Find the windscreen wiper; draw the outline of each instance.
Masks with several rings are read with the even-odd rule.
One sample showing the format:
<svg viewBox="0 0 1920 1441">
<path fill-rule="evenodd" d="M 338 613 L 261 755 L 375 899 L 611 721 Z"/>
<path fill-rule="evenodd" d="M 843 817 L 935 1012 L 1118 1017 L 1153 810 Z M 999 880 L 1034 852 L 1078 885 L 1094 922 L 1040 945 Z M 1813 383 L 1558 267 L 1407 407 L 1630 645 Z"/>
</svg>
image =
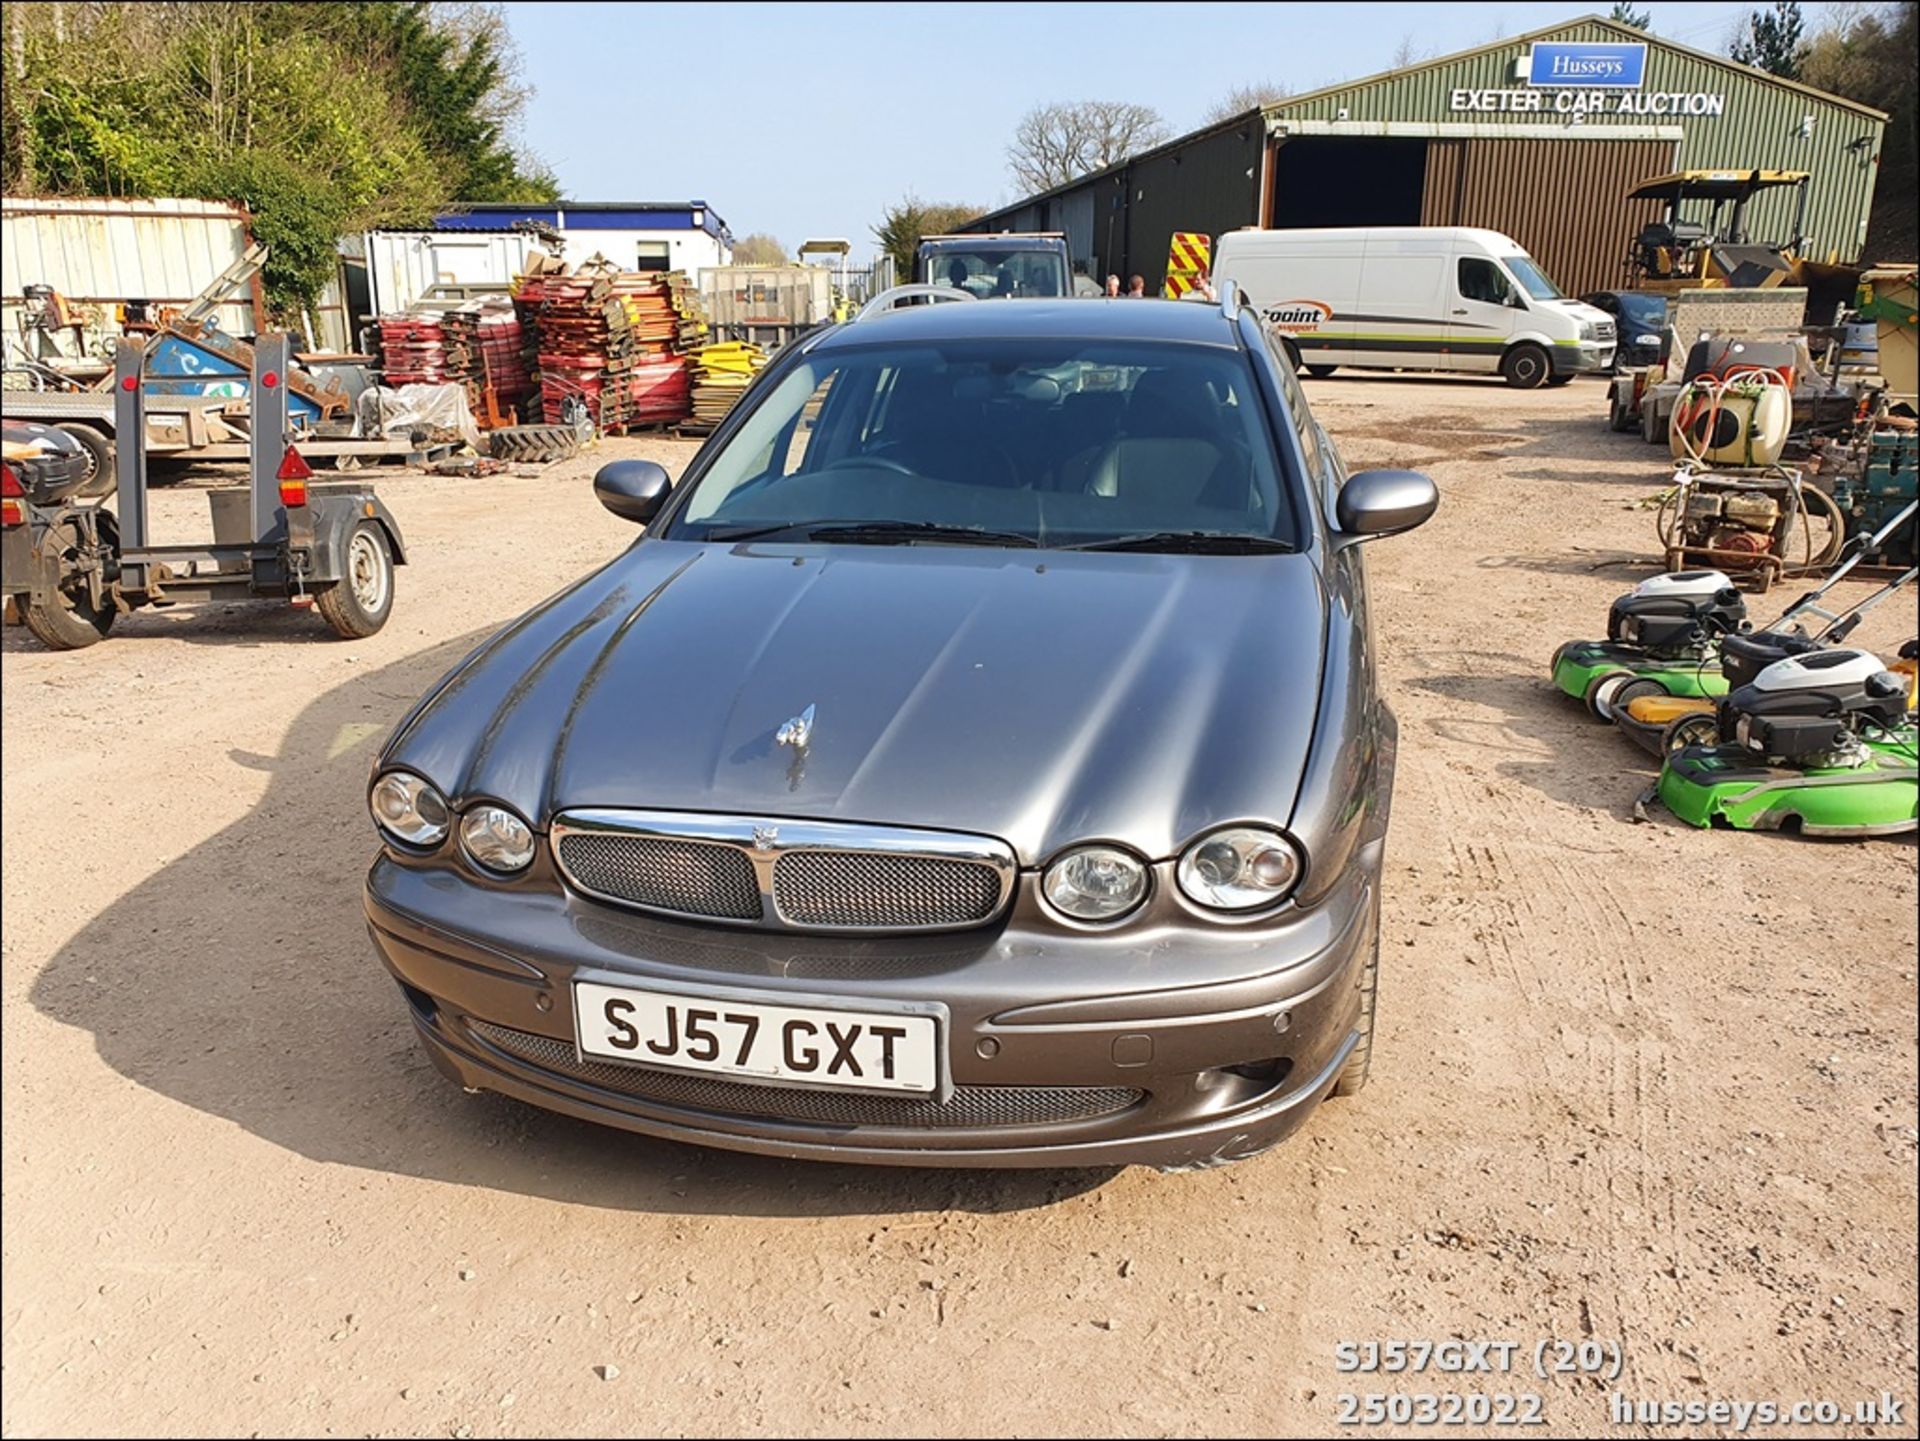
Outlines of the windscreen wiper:
<svg viewBox="0 0 1920 1441">
<path fill-rule="evenodd" d="M 1273 537 L 1243 533 L 1194 530 L 1140 533 L 1081 543 L 1065 548 L 1086 551 L 1142 551 L 1170 553 L 1247 555 L 1296 553 L 1298 547 Z"/>
<path fill-rule="evenodd" d="M 1026 534 L 968 526 L 916 521 L 876 521 L 815 526 L 804 533 L 809 540 L 851 543 L 890 544 L 924 542 L 1037 548 L 1040 542 Z"/>
</svg>

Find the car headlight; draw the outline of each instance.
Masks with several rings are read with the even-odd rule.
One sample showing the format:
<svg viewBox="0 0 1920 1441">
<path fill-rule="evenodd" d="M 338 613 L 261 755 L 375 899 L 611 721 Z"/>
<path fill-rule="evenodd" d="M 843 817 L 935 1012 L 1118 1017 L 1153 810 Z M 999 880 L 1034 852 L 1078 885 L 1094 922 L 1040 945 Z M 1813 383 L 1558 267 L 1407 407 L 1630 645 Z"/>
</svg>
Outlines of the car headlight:
<svg viewBox="0 0 1920 1441">
<path fill-rule="evenodd" d="M 372 789 L 369 802 L 373 817 L 378 827 L 392 838 L 408 846 L 424 847 L 438 845 L 449 834 L 450 810 L 443 796 L 425 779 L 410 772 L 397 770 L 383 775 Z"/>
<path fill-rule="evenodd" d="M 531 829 L 517 815 L 498 805 L 484 804 L 468 809 L 461 820 L 461 839 L 468 856 L 486 870 L 502 873 L 518 872 L 529 865 L 534 854 L 534 838 Z"/>
<path fill-rule="evenodd" d="M 1634 337 L 1634 344 L 1645 347 L 1657 347 L 1660 343 L 1660 335 L 1652 333 L 1643 333 Z"/>
<path fill-rule="evenodd" d="M 1297 846 L 1280 832 L 1259 827 L 1237 826 L 1214 831 L 1196 840 L 1181 856 L 1176 871 L 1179 888 L 1191 900 L 1205 907 L 1226 910 L 1245 910 L 1276 904 L 1291 892 L 1304 870 Z"/>
<path fill-rule="evenodd" d="M 1131 854 L 1113 846 L 1090 845 L 1065 853 L 1048 866 L 1042 877 L 1042 890 L 1048 902 L 1065 915 L 1078 921 L 1097 922 L 1115 920 L 1134 910 L 1145 897 L 1148 882 L 1146 865 Z"/>
</svg>

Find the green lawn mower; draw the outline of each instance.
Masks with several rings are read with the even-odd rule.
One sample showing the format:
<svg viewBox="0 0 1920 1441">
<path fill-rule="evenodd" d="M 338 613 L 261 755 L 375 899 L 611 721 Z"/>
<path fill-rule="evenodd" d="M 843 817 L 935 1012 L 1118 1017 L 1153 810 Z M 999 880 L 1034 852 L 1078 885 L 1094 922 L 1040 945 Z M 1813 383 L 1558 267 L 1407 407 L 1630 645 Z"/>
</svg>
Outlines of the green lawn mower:
<svg viewBox="0 0 1920 1441">
<path fill-rule="evenodd" d="M 1670 811 L 1690 824 L 1748 830 L 1787 830 L 1813 836 L 1861 837 L 1900 834 L 1920 829 L 1920 735 L 1908 710 L 1908 682 L 1866 650 L 1824 648 L 1774 661 L 1721 700 L 1716 711 L 1718 745 L 1685 747 L 1667 755 L 1655 792 Z"/>
<path fill-rule="evenodd" d="M 1571 641 L 1556 649 L 1550 666 L 1554 684 L 1565 693 L 1583 701 L 1596 719 L 1613 720 L 1616 708 L 1636 694 L 1662 694 L 1696 698 L 1721 696 L 1728 689 L 1720 668 L 1719 647 L 1722 637 L 1747 629 L 1745 599 L 1724 572 L 1703 570 L 1677 572 L 1648 578 L 1611 605 L 1606 641 Z"/>
</svg>

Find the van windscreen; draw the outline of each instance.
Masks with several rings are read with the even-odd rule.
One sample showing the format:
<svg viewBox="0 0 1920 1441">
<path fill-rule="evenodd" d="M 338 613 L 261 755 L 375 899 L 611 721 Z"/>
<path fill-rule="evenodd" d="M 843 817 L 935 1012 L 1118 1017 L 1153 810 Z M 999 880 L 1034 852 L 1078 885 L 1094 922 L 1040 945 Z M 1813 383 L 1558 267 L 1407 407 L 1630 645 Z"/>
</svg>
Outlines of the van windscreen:
<svg viewBox="0 0 1920 1441">
<path fill-rule="evenodd" d="M 1529 256 L 1519 253 L 1503 257 L 1503 262 L 1529 296 L 1537 300 L 1564 298 L 1564 293 L 1537 265 Z"/>
</svg>

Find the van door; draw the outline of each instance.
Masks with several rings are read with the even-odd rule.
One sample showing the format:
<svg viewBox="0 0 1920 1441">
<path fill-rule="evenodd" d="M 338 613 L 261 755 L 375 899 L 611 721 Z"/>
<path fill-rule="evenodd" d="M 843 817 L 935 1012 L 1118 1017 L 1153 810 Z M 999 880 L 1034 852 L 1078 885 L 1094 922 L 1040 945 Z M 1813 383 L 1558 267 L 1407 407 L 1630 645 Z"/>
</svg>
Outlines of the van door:
<svg viewBox="0 0 1920 1441">
<path fill-rule="evenodd" d="M 1438 367 L 1447 336 L 1448 246 L 1443 238 L 1412 232 L 1400 235 L 1374 234 L 1366 241 L 1360 288 L 1351 317 L 1351 364 L 1426 371 Z"/>
<path fill-rule="evenodd" d="M 1445 366 L 1450 369 L 1490 373 L 1497 371 L 1508 342 L 1527 317 L 1524 301 L 1502 267 L 1490 256 L 1469 246 L 1458 249 L 1450 265 L 1448 346 Z"/>
<path fill-rule="evenodd" d="M 1330 367 L 1348 358 L 1343 343 L 1349 327 L 1345 318 L 1357 297 L 1361 254 L 1359 244 L 1347 237 L 1278 232 L 1253 237 L 1236 247 L 1221 240 L 1224 252 L 1214 275 L 1216 285 L 1232 278 L 1274 332 L 1283 337 L 1304 364 Z"/>
</svg>

